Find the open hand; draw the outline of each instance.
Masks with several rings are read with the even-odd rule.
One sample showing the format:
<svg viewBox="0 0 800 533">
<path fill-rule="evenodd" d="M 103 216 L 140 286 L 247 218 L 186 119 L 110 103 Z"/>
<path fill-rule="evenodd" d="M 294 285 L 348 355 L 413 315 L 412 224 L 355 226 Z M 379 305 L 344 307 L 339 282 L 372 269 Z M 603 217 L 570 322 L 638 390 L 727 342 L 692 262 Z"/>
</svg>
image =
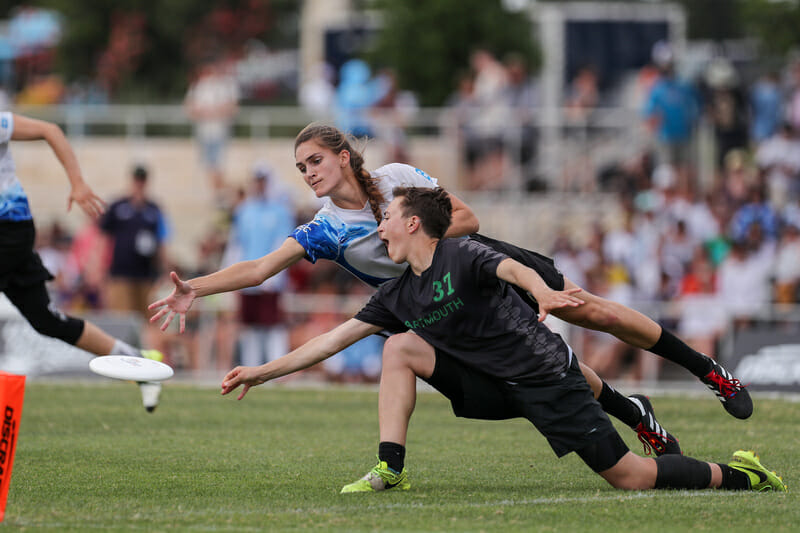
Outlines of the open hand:
<svg viewBox="0 0 800 533">
<path fill-rule="evenodd" d="M 545 295 L 536 297 L 539 307 L 539 322 L 543 322 L 548 314 L 553 310 L 568 307 L 576 307 L 586 303 L 578 297 L 572 296 L 582 290 L 579 286 L 565 291 L 548 291 Z"/>
<path fill-rule="evenodd" d="M 180 333 L 185 332 L 185 317 L 193 302 L 196 297 L 194 289 L 186 282 L 180 279 L 176 272 L 172 271 L 170 274 L 170 279 L 175 285 L 173 292 L 167 297 L 152 303 L 148 306 L 149 310 L 161 309 L 149 319 L 153 324 L 166 315 L 166 317 L 160 327 L 161 331 L 165 331 L 176 314 L 180 316 Z"/>
<path fill-rule="evenodd" d="M 256 386 L 262 384 L 267 380 L 259 374 L 259 367 L 254 367 L 238 366 L 232 370 L 223 378 L 221 394 L 225 395 L 233 391 L 241 385 L 243 385 L 242 391 L 237 398 L 237 400 L 242 400 L 252 386 Z"/>
<path fill-rule="evenodd" d="M 92 219 L 96 219 L 105 212 L 106 208 L 105 202 L 93 192 L 91 188 L 86 183 L 81 183 L 73 187 L 68 198 L 67 211 L 71 210 L 73 203 L 77 203 L 82 210 Z"/>
</svg>

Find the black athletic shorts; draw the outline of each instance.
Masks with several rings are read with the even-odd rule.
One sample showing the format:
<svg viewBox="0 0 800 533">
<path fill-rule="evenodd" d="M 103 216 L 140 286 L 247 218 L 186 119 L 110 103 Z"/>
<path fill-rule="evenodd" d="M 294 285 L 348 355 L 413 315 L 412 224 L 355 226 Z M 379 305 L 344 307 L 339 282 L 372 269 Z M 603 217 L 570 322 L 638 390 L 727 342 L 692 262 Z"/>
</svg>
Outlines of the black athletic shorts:
<svg viewBox="0 0 800 533">
<path fill-rule="evenodd" d="M 468 236 L 472 239 L 486 245 L 494 250 L 504 254 L 511 258 L 536 271 L 547 285 L 554 290 L 563 290 L 565 285 L 564 277 L 562 273 L 555 267 L 553 259 L 540 254 L 511 244 L 506 242 L 493 239 L 477 233 Z M 532 296 L 523 289 L 515 285 L 511 285 L 525 300 L 534 302 L 534 308 L 538 311 L 538 306 Z"/>
<path fill-rule="evenodd" d="M 624 444 L 621 450 L 614 440 L 622 442 L 610 420 L 594 397 L 590 387 L 581 372 L 577 359 L 573 356 L 571 365 L 562 377 L 551 382 L 538 383 L 512 383 L 490 376 L 465 365 L 443 352 L 436 350 L 436 361 L 433 375 L 426 381 L 449 399 L 455 415 L 460 417 L 487 420 L 501 420 L 522 417 L 530 421 L 543 434 L 558 457 L 577 450 L 585 461 L 590 462 L 580 451 L 584 449 L 594 450 L 591 455 L 598 455 L 603 464 L 588 464 L 598 472 L 611 467 L 628 451 Z M 604 449 L 609 446 L 613 447 L 609 453 L 597 453 L 596 448 Z"/>
<path fill-rule="evenodd" d="M 43 264 L 38 254 L 34 251 L 35 231 L 34 222 L 30 221 L 0 221 L 0 292 L 10 287 L 24 287 L 51 280 L 53 277 Z"/>
</svg>

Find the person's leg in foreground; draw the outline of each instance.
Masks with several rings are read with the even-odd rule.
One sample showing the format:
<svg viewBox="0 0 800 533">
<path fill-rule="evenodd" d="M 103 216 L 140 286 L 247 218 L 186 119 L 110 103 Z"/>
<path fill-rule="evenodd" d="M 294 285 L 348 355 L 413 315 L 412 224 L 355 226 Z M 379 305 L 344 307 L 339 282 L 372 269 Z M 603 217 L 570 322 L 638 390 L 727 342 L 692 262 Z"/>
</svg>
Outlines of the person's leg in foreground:
<svg viewBox="0 0 800 533">
<path fill-rule="evenodd" d="M 372 492 L 392 489 L 407 490 L 411 487 L 405 465 L 405 445 L 409 421 L 415 406 L 417 377 L 425 379 L 450 399 L 456 415 L 470 418 L 501 419 L 521 416 L 530 419 L 546 437 L 558 456 L 574 451 L 596 472 L 615 488 L 631 490 L 660 489 L 694 489 L 717 488 L 729 490 L 787 491 L 781 479 L 763 466 L 753 452 L 738 450 L 729 464 L 710 463 L 676 454 L 666 454 L 655 459 L 638 456 L 630 452 L 592 395 L 591 391 L 574 362 L 565 378 L 575 385 L 566 389 L 559 383 L 548 390 L 547 386 L 519 386 L 498 381 L 468 368 L 441 354 L 414 334 L 406 333 L 387 339 L 379 401 L 380 440 L 377 465 L 362 478 L 343 487 L 341 493 Z M 533 403 L 544 394 L 549 405 L 556 403 L 561 411 L 541 415 L 542 407 Z M 555 403 L 553 394 L 560 395 Z"/>
</svg>

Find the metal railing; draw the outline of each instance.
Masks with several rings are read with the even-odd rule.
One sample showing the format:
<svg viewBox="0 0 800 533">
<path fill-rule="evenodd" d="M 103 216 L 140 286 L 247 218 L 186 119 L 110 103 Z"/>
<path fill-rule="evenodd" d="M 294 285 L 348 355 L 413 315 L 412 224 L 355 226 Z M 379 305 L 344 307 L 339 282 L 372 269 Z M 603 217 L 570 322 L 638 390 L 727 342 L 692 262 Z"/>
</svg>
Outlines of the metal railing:
<svg viewBox="0 0 800 533">
<path fill-rule="evenodd" d="M 596 108 L 582 117 L 576 117 L 565 109 L 548 110 L 536 108 L 513 110 L 504 123 L 501 139 L 512 161 L 521 163 L 523 127 L 532 127 L 535 131 L 529 147 L 535 154 L 536 173 L 556 188 L 563 173 L 573 161 L 579 160 L 593 169 L 619 157 L 625 157 L 646 144 L 647 139 L 642 137 L 641 118 L 634 110 L 626 108 Z M 192 123 L 182 106 L 177 104 L 115 105 L 61 105 L 47 106 L 20 106 L 13 111 L 60 124 L 71 138 L 113 136 L 131 139 L 154 137 L 189 138 L 192 134 Z M 333 116 L 312 116 L 304 108 L 289 106 L 242 106 L 233 120 L 232 131 L 234 137 L 265 140 L 272 138 L 291 138 L 307 124 L 316 120 L 331 122 Z M 459 119 L 453 109 L 428 107 L 418 109 L 403 118 L 403 128 L 411 138 L 430 138 L 444 146 L 457 146 L 459 142 Z M 376 123 L 386 123 L 394 119 L 385 111 L 376 111 L 371 115 Z"/>
</svg>

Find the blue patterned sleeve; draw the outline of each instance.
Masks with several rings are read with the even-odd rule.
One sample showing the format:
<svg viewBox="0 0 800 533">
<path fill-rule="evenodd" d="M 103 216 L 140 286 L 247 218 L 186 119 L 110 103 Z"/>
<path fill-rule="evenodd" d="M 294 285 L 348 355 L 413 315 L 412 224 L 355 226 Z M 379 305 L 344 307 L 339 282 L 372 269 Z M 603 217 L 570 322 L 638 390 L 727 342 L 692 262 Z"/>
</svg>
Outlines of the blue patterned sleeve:
<svg viewBox="0 0 800 533">
<path fill-rule="evenodd" d="M 314 263 L 319 259 L 337 260 L 340 252 L 340 245 L 338 236 L 338 232 L 328 217 L 318 216 L 311 221 L 296 228 L 291 235 L 305 250 L 307 259 Z"/>
<path fill-rule="evenodd" d="M 0 115 L 0 144 L 6 143 L 10 141 L 13 130 L 13 114 L 10 112 L 2 112 Z"/>
</svg>

